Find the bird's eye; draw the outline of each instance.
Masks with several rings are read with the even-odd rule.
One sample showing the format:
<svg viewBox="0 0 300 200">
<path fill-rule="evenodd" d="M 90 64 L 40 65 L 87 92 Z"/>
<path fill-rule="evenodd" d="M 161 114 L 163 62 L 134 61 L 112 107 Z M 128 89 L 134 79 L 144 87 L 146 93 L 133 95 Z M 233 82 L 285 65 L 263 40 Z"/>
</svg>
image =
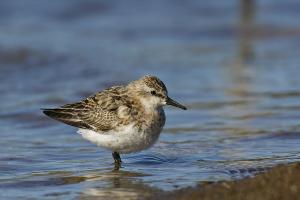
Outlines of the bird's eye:
<svg viewBox="0 0 300 200">
<path fill-rule="evenodd" d="M 152 96 L 153 95 L 156 95 L 157 94 L 156 91 L 152 90 L 154 91 L 151 91 Z"/>
</svg>

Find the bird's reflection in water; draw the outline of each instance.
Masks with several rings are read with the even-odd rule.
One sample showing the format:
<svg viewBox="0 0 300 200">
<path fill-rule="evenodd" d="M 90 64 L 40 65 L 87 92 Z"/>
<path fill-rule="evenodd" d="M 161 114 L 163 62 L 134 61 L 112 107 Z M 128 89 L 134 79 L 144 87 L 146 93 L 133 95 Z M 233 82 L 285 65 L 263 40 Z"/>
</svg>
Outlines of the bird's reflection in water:
<svg viewBox="0 0 300 200">
<path fill-rule="evenodd" d="M 106 172 L 98 173 L 100 172 L 91 172 L 85 175 L 78 177 L 67 177 L 63 178 L 64 184 L 73 184 L 85 181 L 85 182 L 92 181 L 94 182 L 91 184 L 86 184 L 92 187 L 83 187 L 83 191 L 80 192 L 79 199 L 86 199 L 96 198 L 105 199 L 107 198 L 112 199 L 141 199 L 148 198 L 159 191 L 159 189 L 153 188 L 147 185 L 136 179 L 137 177 L 150 176 L 142 173 L 135 172 L 125 171 L 121 169 L 119 170 L 114 170 Z"/>
</svg>

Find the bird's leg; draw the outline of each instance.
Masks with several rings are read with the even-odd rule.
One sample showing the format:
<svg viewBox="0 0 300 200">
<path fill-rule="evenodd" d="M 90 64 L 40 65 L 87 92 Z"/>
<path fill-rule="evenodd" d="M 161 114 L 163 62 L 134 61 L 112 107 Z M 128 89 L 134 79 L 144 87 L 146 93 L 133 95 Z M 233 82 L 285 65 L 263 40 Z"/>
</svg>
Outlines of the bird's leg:
<svg viewBox="0 0 300 200">
<path fill-rule="evenodd" d="M 113 157 L 115 162 L 119 163 L 123 162 L 121 160 L 121 158 L 118 152 L 113 152 L 112 155 Z"/>
<path fill-rule="evenodd" d="M 115 163 L 115 169 L 119 169 L 121 165 L 121 161 L 122 163 L 120 155 L 118 152 L 113 152 L 112 155 L 114 159 Z"/>
</svg>

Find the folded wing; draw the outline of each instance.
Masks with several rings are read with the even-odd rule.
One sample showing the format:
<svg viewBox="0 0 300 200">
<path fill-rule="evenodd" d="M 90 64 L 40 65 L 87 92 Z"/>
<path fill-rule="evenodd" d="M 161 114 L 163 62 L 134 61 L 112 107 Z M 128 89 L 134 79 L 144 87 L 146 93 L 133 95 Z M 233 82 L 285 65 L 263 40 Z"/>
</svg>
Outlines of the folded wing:
<svg viewBox="0 0 300 200">
<path fill-rule="evenodd" d="M 72 104 L 67 104 L 59 108 L 49 109 L 43 109 L 43 113 L 50 117 L 54 119 L 62 122 L 66 124 L 80 128 L 90 129 L 96 131 L 105 131 L 112 130 L 119 122 L 121 120 L 118 115 L 118 108 L 121 106 L 125 106 L 130 105 L 128 101 L 128 97 L 124 97 L 124 89 L 120 86 L 118 87 L 113 87 L 106 90 L 93 96 L 87 98 L 80 102 Z"/>
</svg>

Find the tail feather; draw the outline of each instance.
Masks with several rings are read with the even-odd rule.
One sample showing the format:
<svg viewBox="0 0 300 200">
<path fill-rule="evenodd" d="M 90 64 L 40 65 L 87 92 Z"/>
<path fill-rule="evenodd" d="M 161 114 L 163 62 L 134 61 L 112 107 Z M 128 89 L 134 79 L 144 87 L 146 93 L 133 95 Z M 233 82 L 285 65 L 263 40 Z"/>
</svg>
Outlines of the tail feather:
<svg viewBox="0 0 300 200">
<path fill-rule="evenodd" d="M 68 119 L 76 118 L 73 113 L 64 109 L 43 109 L 43 113 L 48 116 L 55 119 L 61 119 L 59 118 Z"/>
<path fill-rule="evenodd" d="M 56 108 L 54 109 L 42 109 L 44 114 L 48 116 L 53 119 L 60 121 L 66 124 L 80 128 L 92 128 L 87 124 L 85 123 L 79 118 L 77 113 L 76 110 L 60 108 Z"/>
</svg>

